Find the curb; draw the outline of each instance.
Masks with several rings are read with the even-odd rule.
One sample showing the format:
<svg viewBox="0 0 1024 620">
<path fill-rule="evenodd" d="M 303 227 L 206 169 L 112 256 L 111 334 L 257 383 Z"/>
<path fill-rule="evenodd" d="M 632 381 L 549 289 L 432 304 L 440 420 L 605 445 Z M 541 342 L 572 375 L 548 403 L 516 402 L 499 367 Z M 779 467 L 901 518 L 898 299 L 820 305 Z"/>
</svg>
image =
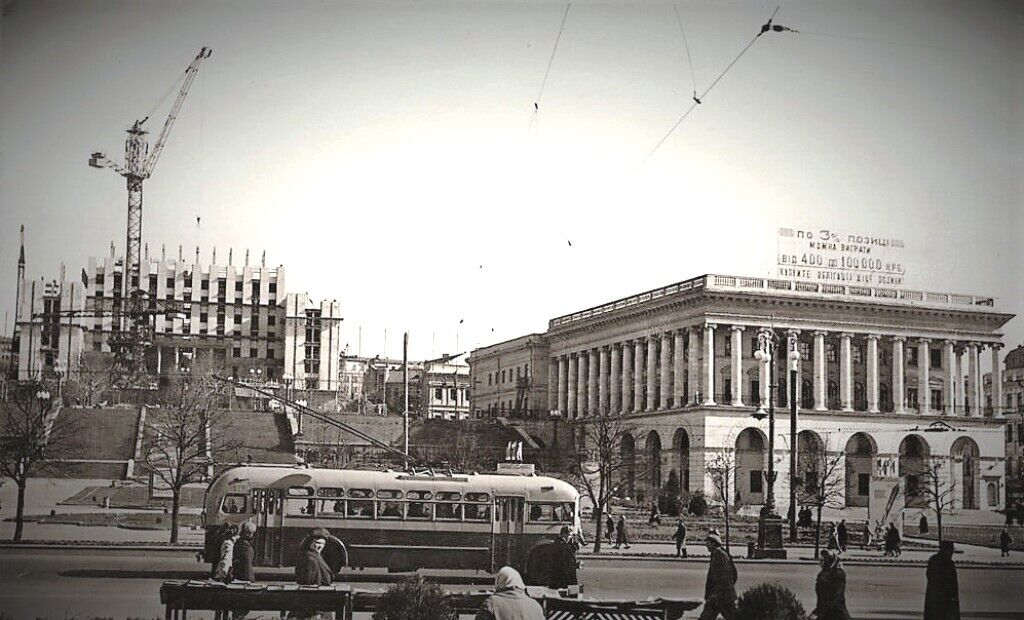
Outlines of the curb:
<svg viewBox="0 0 1024 620">
<path fill-rule="evenodd" d="M 166 544 L 130 542 L 120 543 L 98 543 L 78 541 L 40 541 L 18 542 L 5 541 L 0 543 L 0 549 L 21 550 L 73 550 L 106 551 L 172 552 L 193 554 L 203 548 L 201 544 L 178 544 L 174 545 Z"/>
<path fill-rule="evenodd" d="M 581 553 L 576 556 L 581 560 L 604 561 L 627 560 L 674 563 L 697 563 L 706 564 L 709 559 L 709 555 L 691 555 L 685 558 L 657 554 L 603 554 Z M 857 558 L 843 559 L 843 564 L 847 566 L 883 566 L 906 567 L 920 567 L 927 565 L 927 560 L 891 560 L 883 558 L 873 559 Z M 814 558 L 804 557 L 781 559 L 749 559 L 741 556 L 733 558 L 735 564 L 788 565 L 801 565 L 818 563 Z M 965 560 L 957 562 L 957 568 L 1005 570 L 1024 570 L 1024 563 L 1002 563 Z"/>
</svg>

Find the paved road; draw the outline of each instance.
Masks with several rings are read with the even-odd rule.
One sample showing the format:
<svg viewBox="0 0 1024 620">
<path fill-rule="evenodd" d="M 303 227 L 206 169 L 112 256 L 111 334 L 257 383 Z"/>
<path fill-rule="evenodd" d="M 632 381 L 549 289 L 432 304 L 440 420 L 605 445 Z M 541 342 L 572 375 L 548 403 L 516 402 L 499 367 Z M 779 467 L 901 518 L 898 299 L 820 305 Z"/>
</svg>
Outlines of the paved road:
<svg viewBox="0 0 1024 620">
<path fill-rule="evenodd" d="M 127 551 L 104 552 L 59 550 L 47 551 L 5 549 L 0 555 L 0 611 L 13 619 L 45 617 L 52 619 L 79 617 L 162 617 L 158 594 L 162 580 L 177 578 L 202 578 L 204 567 L 181 553 L 149 552 L 143 556 Z M 638 597 L 665 595 L 701 597 L 706 568 L 704 563 L 674 563 L 613 559 L 587 561 L 582 574 L 587 596 Z M 923 568 L 850 566 L 847 598 L 856 618 L 919 618 L 924 587 Z M 965 618 L 1024 617 L 1024 590 L 1020 572 L 991 569 L 962 569 L 959 573 Z M 740 590 L 762 581 L 777 581 L 795 591 L 801 599 L 813 605 L 813 581 L 816 567 L 796 565 L 740 565 Z M 359 587 L 385 587 L 366 582 Z M 268 572 L 260 577 L 273 578 Z"/>
</svg>

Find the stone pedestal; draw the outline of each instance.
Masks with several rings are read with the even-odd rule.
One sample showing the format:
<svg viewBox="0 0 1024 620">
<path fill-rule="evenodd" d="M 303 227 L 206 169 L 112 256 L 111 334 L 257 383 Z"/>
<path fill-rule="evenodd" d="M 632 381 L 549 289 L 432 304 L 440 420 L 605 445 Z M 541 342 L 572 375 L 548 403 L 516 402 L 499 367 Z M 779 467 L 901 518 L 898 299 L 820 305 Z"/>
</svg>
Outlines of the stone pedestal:
<svg viewBox="0 0 1024 620">
<path fill-rule="evenodd" d="M 782 546 L 783 536 L 783 521 L 780 516 L 762 511 L 759 516 L 758 527 L 758 538 L 757 543 L 748 549 L 748 557 L 755 559 L 783 559 L 787 557 L 787 550 Z"/>
</svg>

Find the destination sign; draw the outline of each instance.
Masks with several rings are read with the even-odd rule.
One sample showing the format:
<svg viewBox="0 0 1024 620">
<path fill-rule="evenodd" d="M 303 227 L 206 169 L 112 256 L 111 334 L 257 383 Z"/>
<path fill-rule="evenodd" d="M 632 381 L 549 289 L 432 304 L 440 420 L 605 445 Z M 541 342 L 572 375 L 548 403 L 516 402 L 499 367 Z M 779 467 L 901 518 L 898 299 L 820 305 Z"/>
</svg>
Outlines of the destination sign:
<svg viewBox="0 0 1024 620">
<path fill-rule="evenodd" d="M 833 229 L 779 228 L 777 238 L 777 274 L 780 278 L 849 285 L 894 287 L 903 286 L 905 277 L 904 243 L 902 239 Z"/>
</svg>

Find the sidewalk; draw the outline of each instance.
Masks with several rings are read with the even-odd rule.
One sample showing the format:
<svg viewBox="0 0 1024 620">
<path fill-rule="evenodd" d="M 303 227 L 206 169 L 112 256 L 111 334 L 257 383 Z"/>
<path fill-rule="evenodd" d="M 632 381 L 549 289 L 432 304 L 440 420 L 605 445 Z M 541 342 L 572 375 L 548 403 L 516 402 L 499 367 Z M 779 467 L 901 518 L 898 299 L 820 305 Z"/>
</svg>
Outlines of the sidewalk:
<svg viewBox="0 0 1024 620">
<path fill-rule="evenodd" d="M 687 561 L 706 562 L 709 556 L 707 549 L 703 544 L 686 544 L 688 558 L 675 558 L 675 543 L 642 541 L 633 544 L 628 548 L 616 548 L 603 542 L 600 554 L 594 554 L 592 542 L 580 550 L 578 557 L 582 559 L 601 560 L 619 558 L 627 558 L 657 561 Z M 907 539 L 931 547 L 924 549 L 905 550 L 899 557 L 885 557 L 877 550 L 863 550 L 851 547 L 841 555 L 845 564 L 920 565 L 926 563 L 937 548 L 937 542 L 924 539 Z M 959 565 L 1004 567 L 1024 570 L 1024 552 L 1012 550 L 1009 556 L 1002 558 L 999 549 L 957 543 L 954 561 Z M 746 555 L 746 542 L 741 542 L 730 545 L 732 556 L 739 562 L 766 563 L 801 563 L 814 562 L 814 548 L 807 546 L 787 546 L 788 556 L 786 560 L 747 560 Z"/>
</svg>

